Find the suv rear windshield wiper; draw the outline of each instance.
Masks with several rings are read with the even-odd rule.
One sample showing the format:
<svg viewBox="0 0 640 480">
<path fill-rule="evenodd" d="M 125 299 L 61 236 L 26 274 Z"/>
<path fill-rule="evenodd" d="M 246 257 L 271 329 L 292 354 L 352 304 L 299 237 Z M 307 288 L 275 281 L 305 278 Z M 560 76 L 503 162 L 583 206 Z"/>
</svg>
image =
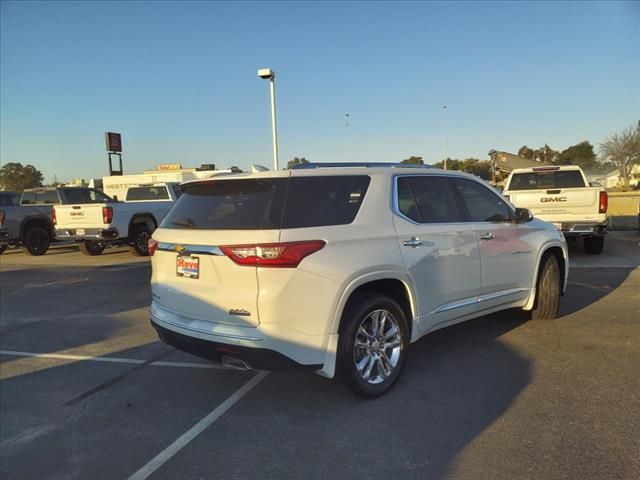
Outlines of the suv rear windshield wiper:
<svg viewBox="0 0 640 480">
<path fill-rule="evenodd" d="M 189 228 L 193 228 L 197 225 L 191 220 L 192 219 L 187 218 L 183 219 L 173 220 L 171 223 L 174 225 L 181 226 Z"/>
</svg>

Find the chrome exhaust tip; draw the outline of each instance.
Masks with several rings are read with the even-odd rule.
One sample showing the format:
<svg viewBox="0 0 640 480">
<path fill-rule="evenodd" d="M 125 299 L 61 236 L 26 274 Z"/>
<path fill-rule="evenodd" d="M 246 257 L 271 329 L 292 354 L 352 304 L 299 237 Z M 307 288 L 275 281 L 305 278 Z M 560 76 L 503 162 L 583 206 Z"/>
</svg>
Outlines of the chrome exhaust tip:
<svg viewBox="0 0 640 480">
<path fill-rule="evenodd" d="M 251 368 L 246 362 L 242 360 L 237 358 L 224 355 L 221 355 L 220 359 L 223 366 L 227 368 L 231 368 L 233 369 L 246 371 L 247 370 L 251 370 Z"/>
</svg>

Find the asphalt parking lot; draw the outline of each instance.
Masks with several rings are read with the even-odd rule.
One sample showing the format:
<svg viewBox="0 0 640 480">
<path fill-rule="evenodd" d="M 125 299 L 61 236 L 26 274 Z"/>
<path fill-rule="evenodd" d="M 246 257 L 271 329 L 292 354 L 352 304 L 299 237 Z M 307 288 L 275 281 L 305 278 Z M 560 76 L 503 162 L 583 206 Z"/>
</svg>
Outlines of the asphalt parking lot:
<svg viewBox="0 0 640 480">
<path fill-rule="evenodd" d="M 527 321 L 522 312 L 510 311 L 488 316 L 431 334 L 413 346 L 403 378 L 387 396 L 369 402 L 355 397 L 339 384 L 306 372 L 257 373 L 225 370 L 161 344 L 147 319 L 149 260 L 132 257 L 125 249 L 108 250 L 100 257 L 85 257 L 74 248 L 56 247 L 43 257 L 28 257 L 13 249 L 0 256 L 0 476 L 4 479 L 250 478 L 581 479 L 640 479 L 640 236 L 635 232 L 612 232 L 601 256 L 586 256 L 578 246 L 571 246 L 570 289 L 561 304 L 561 318 L 554 321 Z"/>
</svg>

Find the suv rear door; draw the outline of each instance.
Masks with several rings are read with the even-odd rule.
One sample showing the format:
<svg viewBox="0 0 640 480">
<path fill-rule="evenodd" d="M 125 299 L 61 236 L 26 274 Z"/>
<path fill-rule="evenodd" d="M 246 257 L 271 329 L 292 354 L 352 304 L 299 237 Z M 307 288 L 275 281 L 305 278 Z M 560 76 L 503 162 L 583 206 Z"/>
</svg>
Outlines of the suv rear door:
<svg viewBox="0 0 640 480">
<path fill-rule="evenodd" d="M 413 176 L 403 176 L 395 177 L 394 200 L 394 224 L 398 237 L 398 243 L 406 266 L 413 280 L 418 298 L 421 332 L 426 332 L 436 325 L 476 312 L 481 284 L 481 262 L 473 226 L 465 222 L 447 178 L 431 175 Z"/>
</svg>

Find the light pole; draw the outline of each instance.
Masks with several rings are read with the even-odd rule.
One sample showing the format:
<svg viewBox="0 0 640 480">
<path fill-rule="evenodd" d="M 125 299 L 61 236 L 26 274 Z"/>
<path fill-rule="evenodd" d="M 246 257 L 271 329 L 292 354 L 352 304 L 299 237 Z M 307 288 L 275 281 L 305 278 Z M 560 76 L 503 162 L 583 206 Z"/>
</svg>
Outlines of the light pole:
<svg viewBox="0 0 640 480">
<path fill-rule="evenodd" d="M 345 162 L 348 162 L 348 133 L 349 119 L 349 115 L 347 112 L 345 115 Z"/>
<path fill-rule="evenodd" d="M 258 76 L 263 79 L 269 79 L 270 83 L 271 112 L 272 128 L 273 157 L 274 159 L 274 171 L 278 171 L 278 154 L 277 131 L 276 117 L 275 96 L 275 72 L 268 68 L 258 69 Z"/>
<path fill-rule="evenodd" d="M 443 108 L 444 122 L 444 170 L 447 170 L 447 160 L 448 156 L 447 151 L 447 106 L 445 105 L 441 108 Z"/>
</svg>

